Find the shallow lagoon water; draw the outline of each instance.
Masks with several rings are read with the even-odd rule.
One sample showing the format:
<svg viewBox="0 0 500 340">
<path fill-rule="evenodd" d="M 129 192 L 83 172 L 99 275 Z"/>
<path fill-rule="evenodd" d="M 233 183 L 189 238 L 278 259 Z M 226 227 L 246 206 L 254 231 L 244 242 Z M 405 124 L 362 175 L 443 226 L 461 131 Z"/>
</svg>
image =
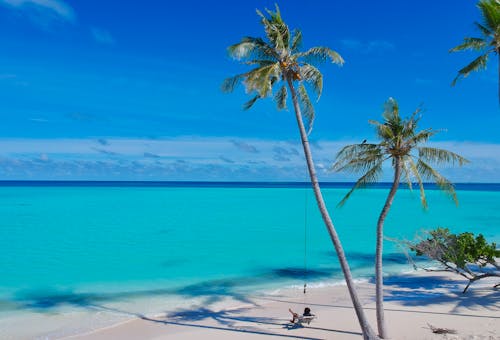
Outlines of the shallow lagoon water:
<svg viewBox="0 0 500 340">
<path fill-rule="evenodd" d="M 73 326 L 71 315 L 85 311 L 92 328 L 121 319 L 123 310 L 144 314 L 161 312 L 166 301 L 171 308 L 189 301 L 213 302 L 228 296 L 243 301 L 249 291 L 276 289 L 285 286 L 301 286 L 305 280 L 311 287 L 334 283 L 342 278 L 335 254 L 317 209 L 312 190 L 307 187 L 266 186 L 254 187 L 235 185 L 205 186 L 196 184 L 181 186 L 68 186 L 0 186 L 0 272 L 0 328 L 9 334 L 8 328 L 23 319 L 57 314 L 66 321 L 40 333 L 65 335 L 82 331 Z M 460 202 L 458 207 L 440 191 L 427 190 L 429 209 L 424 211 L 420 206 L 418 191 L 400 190 L 386 222 L 385 234 L 389 237 L 411 239 L 421 230 L 442 226 L 456 232 L 467 231 L 481 232 L 487 239 L 500 243 L 500 192 L 486 185 L 457 191 Z M 384 202 L 388 188 L 365 189 L 356 193 L 343 208 L 336 206 L 348 189 L 344 186 L 339 188 L 331 187 L 322 190 L 356 278 L 365 279 L 373 275 L 375 228 L 378 214 Z M 388 274 L 411 270 L 403 254 L 393 242 L 385 241 L 385 269 Z M 95 314 L 101 307 L 118 309 L 115 318 L 99 319 Z"/>
</svg>

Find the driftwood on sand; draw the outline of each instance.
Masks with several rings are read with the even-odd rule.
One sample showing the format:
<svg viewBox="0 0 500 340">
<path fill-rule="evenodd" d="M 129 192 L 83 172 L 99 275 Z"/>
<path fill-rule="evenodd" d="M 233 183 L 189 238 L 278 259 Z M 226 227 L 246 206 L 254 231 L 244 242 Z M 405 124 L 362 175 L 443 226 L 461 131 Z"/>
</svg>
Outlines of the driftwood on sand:
<svg viewBox="0 0 500 340">
<path fill-rule="evenodd" d="M 438 334 L 457 334 L 457 331 L 453 329 L 441 328 L 435 327 L 428 323 L 429 324 L 427 324 L 433 333 Z"/>
</svg>

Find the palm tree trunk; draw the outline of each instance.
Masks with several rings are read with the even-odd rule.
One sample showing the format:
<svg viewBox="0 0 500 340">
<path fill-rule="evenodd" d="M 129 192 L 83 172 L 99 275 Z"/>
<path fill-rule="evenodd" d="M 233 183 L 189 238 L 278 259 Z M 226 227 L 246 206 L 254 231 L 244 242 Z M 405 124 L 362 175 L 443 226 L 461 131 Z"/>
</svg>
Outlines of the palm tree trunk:
<svg viewBox="0 0 500 340">
<path fill-rule="evenodd" d="M 399 157 L 395 157 L 395 167 L 394 178 L 392 186 L 382 210 L 377 223 L 376 242 L 376 260 L 375 264 L 376 288 L 376 310 L 378 331 L 378 335 L 383 339 L 387 339 L 388 335 L 385 322 L 383 303 L 384 296 L 383 295 L 383 263 L 382 259 L 383 255 L 383 228 L 385 219 L 388 213 L 393 201 L 400 182 L 401 170 L 401 166 Z"/>
<path fill-rule="evenodd" d="M 345 256 L 342 246 L 327 209 L 322 195 L 317 177 L 315 168 L 310 149 L 307 134 L 303 123 L 302 116 L 295 89 L 291 79 L 287 76 L 287 81 L 292 95 L 292 99 L 295 111 L 296 118 L 299 129 L 305 156 L 312 185 L 316 199 L 321 215 L 329 234 L 337 254 L 356 313 L 361 327 L 364 339 L 377 339 L 376 335 L 369 324 L 356 292 L 350 269 Z"/>
<path fill-rule="evenodd" d="M 496 53 L 497 51 L 498 61 L 498 67 L 499 65 L 498 74 L 498 95 L 499 105 L 500 103 L 500 48 L 497 48 Z"/>
</svg>

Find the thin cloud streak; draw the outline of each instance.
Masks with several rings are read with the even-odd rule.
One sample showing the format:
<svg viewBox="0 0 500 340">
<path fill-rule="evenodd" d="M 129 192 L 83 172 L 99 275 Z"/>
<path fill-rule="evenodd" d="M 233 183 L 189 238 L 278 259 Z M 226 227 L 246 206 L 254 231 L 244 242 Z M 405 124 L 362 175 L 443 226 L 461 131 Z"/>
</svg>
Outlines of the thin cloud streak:
<svg viewBox="0 0 500 340">
<path fill-rule="evenodd" d="M 66 21 L 73 22 L 77 19 L 74 11 L 72 7 L 67 4 L 63 1 L 59 0 L 0 0 L 0 4 L 3 4 L 10 7 L 23 11 L 27 11 L 40 10 Z"/>
<path fill-rule="evenodd" d="M 300 142 L 252 139 L 238 140 L 238 144 L 246 147 L 236 149 L 233 137 L 181 137 L 168 139 L 134 139 L 106 138 L 107 144 L 96 148 L 96 139 L 0 139 L 0 179 L 46 178 L 52 174 L 63 174 L 66 179 L 81 179 L 98 178 L 111 180 L 148 178 L 154 180 L 204 180 L 208 178 L 222 180 L 290 180 L 303 181 L 306 175 L 305 165 L 302 155 L 297 155 L 296 150 L 300 148 Z M 447 149 L 462 155 L 470 160 L 472 164 L 459 168 L 440 168 L 440 171 L 454 182 L 500 182 L 500 144 L 494 144 L 470 142 L 448 141 L 428 144 L 432 146 Z M 321 140 L 321 149 L 315 148 L 313 153 L 320 179 L 324 181 L 351 181 L 356 179 L 355 175 L 331 172 L 330 168 L 338 151 L 347 144 L 359 143 L 359 140 L 349 140 L 335 141 Z M 391 180 L 390 164 L 386 164 L 383 181 Z M 248 145 L 252 149 L 259 152 L 248 152 Z"/>
</svg>

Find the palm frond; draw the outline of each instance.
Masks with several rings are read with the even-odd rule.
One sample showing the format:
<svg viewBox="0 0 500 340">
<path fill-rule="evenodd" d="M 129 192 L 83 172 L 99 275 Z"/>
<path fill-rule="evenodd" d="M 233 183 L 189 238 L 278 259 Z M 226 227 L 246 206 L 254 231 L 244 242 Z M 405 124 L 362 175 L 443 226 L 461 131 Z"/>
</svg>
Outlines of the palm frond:
<svg viewBox="0 0 500 340">
<path fill-rule="evenodd" d="M 493 37 L 494 33 L 493 31 L 481 24 L 477 22 L 474 22 L 475 25 L 481 32 L 485 37 Z"/>
<path fill-rule="evenodd" d="M 429 165 L 421 159 L 419 159 L 416 165 L 417 169 L 420 174 L 426 178 L 433 180 L 438 186 L 438 187 L 449 195 L 458 206 L 458 201 L 454 187 L 452 183 Z"/>
<path fill-rule="evenodd" d="M 248 93 L 254 92 L 254 91 L 259 93 L 260 97 L 267 97 L 272 91 L 272 86 L 280 74 L 279 64 L 275 63 L 270 65 L 256 68 L 247 73 L 243 82 Z"/>
<path fill-rule="evenodd" d="M 488 51 L 488 52 L 480 56 L 474 60 L 469 64 L 460 70 L 459 69 L 457 77 L 453 80 L 452 85 L 453 87 L 459 79 L 467 77 L 470 73 L 474 71 L 478 71 L 486 68 L 488 57 L 490 51 Z"/>
<path fill-rule="evenodd" d="M 382 115 L 387 124 L 388 123 L 395 121 L 399 122 L 400 121 L 399 112 L 399 106 L 397 102 L 394 98 L 390 97 L 384 104 L 384 110 Z"/>
<path fill-rule="evenodd" d="M 487 47 L 488 45 L 487 41 L 486 41 L 482 38 L 475 38 L 465 37 L 463 43 L 449 50 L 449 52 L 456 52 L 466 50 L 473 50 L 480 51 Z"/>
<path fill-rule="evenodd" d="M 304 52 L 298 53 L 296 55 L 297 59 L 301 59 L 307 63 L 312 63 L 325 62 L 329 60 L 333 63 L 340 65 L 343 65 L 344 61 L 342 57 L 338 53 L 331 49 L 327 47 L 314 47 Z"/>
<path fill-rule="evenodd" d="M 430 162 L 436 164 L 442 164 L 449 163 L 453 164 L 457 163 L 460 167 L 461 166 L 470 162 L 463 157 L 457 154 L 447 150 L 437 148 L 425 147 L 418 147 L 419 157 L 425 161 Z"/>
<path fill-rule="evenodd" d="M 302 79 L 310 83 L 314 91 L 317 95 L 317 100 L 318 102 L 322 93 L 323 83 L 323 77 L 320 71 L 315 67 L 310 64 L 305 64 L 300 67 L 300 72 Z"/>
<path fill-rule="evenodd" d="M 274 12 L 270 10 L 266 9 L 266 11 L 271 18 L 271 21 L 276 28 L 281 43 L 280 47 L 284 49 L 289 48 L 290 44 L 290 32 L 288 27 L 281 17 L 281 13 L 278 5 L 276 3 Z"/>
<path fill-rule="evenodd" d="M 302 33 L 300 30 L 296 29 L 293 32 L 293 37 L 291 43 L 291 52 L 293 53 L 297 52 L 300 48 L 302 44 Z"/>
<path fill-rule="evenodd" d="M 415 163 L 411 157 L 406 158 L 408 159 L 409 168 L 411 172 L 416 179 L 419 187 L 421 203 L 425 210 L 428 206 L 427 202 L 423 183 L 422 178 Z"/>
<path fill-rule="evenodd" d="M 382 162 L 378 162 L 361 177 L 357 181 L 353 187 L 344 197 L 339 203 L 338 206 L 343 206 L 355 190 L 361 188 L 365 187 L 369 184 L 374 183 L 378 180 L 382 172 Z"/>
<path fill-rule="evenodd" d="M 246 110 L 250 109 L 255 103 L 259 98 L 260 100 L 261 96 L 259 95 L 257 95 L 245 103 L 243 105 L 243 109 Z"/>
<path fill-rule="evenodd" d="M 419 114 L 420 110 L 421 109 L 417 109 L 409 118 L 403 120 L 401 124 L 401 128 L 400 133 L 403 139 L 406 140 L 410 139 L 415 136 L 418 123 L 420 119 L 420 117 L 416 116 Z"/>
<path fill-rule="evenodd" d="M 406 183 L 410 191 L 414 190 L 413 189 L 413 185 L 411 177 L 411 170 L 409 164 L 409 158 L 411 161 L 411 158 L 410 157 L 406 157 L 402 159 L 401 164 L 402 171 L 404 175 Z"/>
<path fill-rule="evenodd" d="M 250 60 L 243 62 L 243 64 L 248 65 L 258 65 L 259 67 L 268 66 L 276 63 L 276 61 L 275 60 L 271 60 L 253 59 L 254 60 Z"/>
<path fill-rule="evenodd" d="M 312 130 L 315 114 L 314 108 L 310 100 L 309 96 L 305 87 L 304 84 L 300 84 L 297 90 L 299 101 L 300 102 L 303 116 L 306 118 L 307 133 L 309 134 Z"/>
<path fill-rule="evenodd" d="M 221 90 L 224 92 L 228 93 L 233 91 L 236 86 L 245 78 L 246 74 L 240 74 L 235 76 L 227 78 L 224 80 L 221 86 Z"/>
<path fill-rule="evenodd" d="M 287 89 L 285 85 L 284 84 L 276 94 L 274 98 L 277 104 L 278 109 L 286 109 L 287 93 Z"/>
<path fill-rule="evenodd" d="M 418 145 L 418 144 L 427 142 L 429 139 L 431 137 L 439 132 L 438 130 L 434 130 L 430 128 L 428 129 L 419 131 L 408 139 L 407 143 L 408 145 L 413 146 Z"/>
<path fill-rule="evenodd" d="M 385 160 L 380 148 L 378 144 L 368 144 L 354 144 L 343 147 L 336 155 L 335 162 L 332 166 L 332 170 L 337 172 L 344 171 L 355 173 L 359 173 L 371 168 L 375 164 Z"/>
<path fill-rule="evenodd" d="M 394 138 L 394 133 L 390 126 L 388 124 L 379 122 L 374 120 L 369 120 L 368 122 L 376 127 L 375 128 L 378 137 L 382 140 L 389 140 L 393 138 Z"/>
<path fill-rule="evenodd" d="M 496 32 L 498 32 L 500 25 L 500 4 L 495 0 L 480 0 L 477 5 L 479 7 L 484 23 L 483 25 L 487 27 Z"/>
<path fill-rule="evenodd" d="M 260 10 L 256 10 L 257 14 L 261 17 L 261 23 L 263 24 L 266 35 L 271 44 L 273 48 L 280 50 L 286 49 L 289 47 L 290 37 L 290 33 L 288 27 L 284 22 L 281 17 L 280 11 L 278 6 L 276 5 L 276 12 L 266 9 L 266 13 L 270 16 L 266 17 Z"/>
<path fill-rule="evenodd" d="M 229 46 L 227 50 L 230 56 L 236 60 L 240 60 L 248 58 L 253 59 L 278 60 L 279 56 L 273 48 L 261 38 L 248 37 L 244 37 L 240 42 L 233 45 Z"/>
</svg>

